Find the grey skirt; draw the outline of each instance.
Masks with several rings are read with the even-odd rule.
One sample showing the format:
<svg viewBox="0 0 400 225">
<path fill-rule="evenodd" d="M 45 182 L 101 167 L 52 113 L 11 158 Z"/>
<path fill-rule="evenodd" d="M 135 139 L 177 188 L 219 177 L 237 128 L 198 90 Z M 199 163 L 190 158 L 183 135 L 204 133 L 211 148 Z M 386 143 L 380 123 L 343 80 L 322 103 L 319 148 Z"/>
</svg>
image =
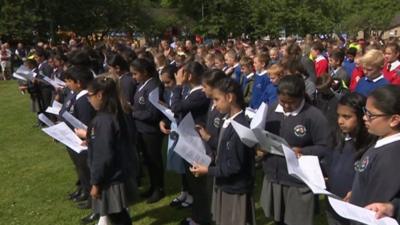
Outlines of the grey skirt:
<svg viewBox="0 0 400 225">
<path fill-rule="evenodd" d="M 92 208 L 94 213 L 97 213 L 103 216 L 110 214 L 121 212 L 124 208 L 125 209 L 131 205 L 132 205 L 137 196 L 137 187 L 136 182 L 132 179 L 127 180 L 129 181 L 118 183 L 112 184 L 104 189 L 101 194 L 101 199 L 92 199 Z"/>
<path fill-rule="evenodd" d="M 229 194 L 220 190 L 219 188 L 214 188 L 213 193 L 211 210 L 213 219 L 217 225 L 243 225 L 250 224 L 255 225 L 255 211 L 254 202 L 250 194 Z"/>
<path fill-rule="evenodd" d="M 288 225 L 313 225 L 314 209 L 314 196 L 311 190 L 307 187 L 298 187 L 290 186 L 274 183 L 269 180 L 264 176 L 263 186 L 262 189 L 260 203 L 264 211 L 265 216 L 272 219 L 277 222 L 283 222 Z"/>
</svg>

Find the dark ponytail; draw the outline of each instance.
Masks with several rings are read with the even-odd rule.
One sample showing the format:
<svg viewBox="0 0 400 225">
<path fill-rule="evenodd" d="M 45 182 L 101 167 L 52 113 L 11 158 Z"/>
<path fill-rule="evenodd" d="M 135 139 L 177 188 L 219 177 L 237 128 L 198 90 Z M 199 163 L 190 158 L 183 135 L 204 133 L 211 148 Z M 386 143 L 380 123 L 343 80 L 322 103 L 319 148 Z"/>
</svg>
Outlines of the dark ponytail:
<svg viewBox="0 0 400 225">
<path fill-rule="evenodd" d="M 231 93 L 231 94 L 235 95 L 236 99 L 236 103 L 241 109 L 245 109 L 246 105 L 246 104 L 244 100 L 243 93 L 240 86 L 237 82 L 232 79 L 228 77 L 226 77 L 220 80 L 215 84 L 215 88 L 224 93 L 227 94 Z"/>
</svg>

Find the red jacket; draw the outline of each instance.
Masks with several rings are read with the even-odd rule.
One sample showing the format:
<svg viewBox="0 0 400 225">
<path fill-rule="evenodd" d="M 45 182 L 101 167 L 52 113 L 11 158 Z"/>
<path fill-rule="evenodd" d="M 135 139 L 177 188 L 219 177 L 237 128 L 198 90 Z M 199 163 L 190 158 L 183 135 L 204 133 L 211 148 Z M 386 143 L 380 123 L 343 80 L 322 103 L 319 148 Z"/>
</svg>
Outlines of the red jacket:
<svg viewBox="0 0 400 225">
<path fill-rule="evenodd" d="M 356 66 L 353 71 L 351 77 L 350 86 L 349 88 L 352 93 L 356 88 L 358 83 L 358 82 L 364 75 L 364 74 L 363 70 L 361 66 Z"/>
<path fill-rule="evenodd" d="M 392 84 L 400 85 L 400 61 L 398 60 L 397 60 L 394 62 L 385 64 L 383 69 L 382 72 L 385 78 Z M 390 64 L 390 69 L 389 67 Z"/>
<path fill-rule="evenodd" d="M 324 74 L 328 72 L 328 65 L 329 67 L 328 61 L 324 56 L 320 55 L 318 55 L 314 62 L 316 74 L 317 77 L 319 77 Z"/>
</svg>

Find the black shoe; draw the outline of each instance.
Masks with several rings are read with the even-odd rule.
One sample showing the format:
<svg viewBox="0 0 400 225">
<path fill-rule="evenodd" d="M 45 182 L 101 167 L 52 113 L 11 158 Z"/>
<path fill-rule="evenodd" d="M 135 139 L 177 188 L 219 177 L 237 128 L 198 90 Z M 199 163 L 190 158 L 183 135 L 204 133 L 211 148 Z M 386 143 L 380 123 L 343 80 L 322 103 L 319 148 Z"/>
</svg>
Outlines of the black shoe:
<svg viewBox="0 0 400 225">
<path fill-rule="evenodd" d="M 81 219 L 81 224 L 83 225 L 95 222 L 99 219 L 99 216 L 100 218 L 99 214 L 92 213 L 87 216 Z"/>
<path fill-rule="evenodd" d="M 74 202 L 79 202 L 88 200 L 89 196 L 89 194 L 85 193 L 80 193 L 78 196 L 72 199 Z"/>
<path fill-rule="evenodd" d="M 149 204 L 155 203 L 162 199 L 162 198 L 166 196 L 165 195 L 164 191 L 160 190 L 155 190 L 152 195 L 148 198 L 146 202 Z"/>
<path fill-rule="evenodd" d="M 81 191 L 79 190 L 77 190 L 73 192 L 68 194 L 67 198 L 70 200 L 72 200 L 78 197 L 81 193 Z"/>
<path fill-rule="evenodd" d="M 77 208 L 82 209 L 90 209 L 91 207 L 91 199 L 87 199 L 86 201 L 80 202 L 77 204 Z"/>
<path fill-rule="evenodd" d="M 140 194 L 140 197 L 144 198 L 148 198 L 153 195 L 154 190 L 151 188 L 150 189 Z"/>
</svg>

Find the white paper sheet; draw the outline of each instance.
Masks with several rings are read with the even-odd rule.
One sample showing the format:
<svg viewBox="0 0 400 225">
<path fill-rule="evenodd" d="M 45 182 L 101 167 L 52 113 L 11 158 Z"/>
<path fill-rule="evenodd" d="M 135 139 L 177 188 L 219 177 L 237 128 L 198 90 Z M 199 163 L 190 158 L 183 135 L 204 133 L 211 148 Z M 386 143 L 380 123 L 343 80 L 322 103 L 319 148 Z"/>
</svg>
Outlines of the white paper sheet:
<svg viewBox="0 0 400 225">
<path fill-rule="evenodd" d="M 242 143 L 249 147 L 254 147 L 259 142 L 257 138 L 254 134 L 252 130 L 243 125 L 236 122 L 237 121 L 232 120 L 231 123 L 234 129 L 238 135 Z"/>
<path fill-rule="evenodd" d="M 54 125 L 54 123 L 46 116 L 42 113 L 41 112 L 38 116 L 39 120 L 41 121 L 49 127 Z"/>
<path fill-rule="evenodd" d="M 257 110 L 252 120 L 251 119 L 250 127 L 252 130 L 257 129 L 265 130 L 263 129 L 265 129 L 266 115 L 267 117 L 268 107 L 266 103 L 265 105 L 264 101 Z"/>
<path fill-rule="evenodd" d="M 322 194 L 331 196 L 335 196 L 335 195 L 326 190 L 326 186 L 325 185 L 324 180 L 317 156 L 301 156 L 299 160 L 295 154 L 293 150 L 286 146 L 282 144 L 282 148 L 284 152 L 288 170 L 289 174 L 303 181 L 311 190 L 315 194 Z M 305 159 L 301 159 L 301 158 L 305 157 Z"/>
<path fill-rule="evenodd" d="M 211 158 L 206 154 L 206 150 L 202 140 L 198 133 L 195 129 L 195 124 L 192 116 L 189 112 L 180 123 L 177 129 L 170 132 L 176 132 L 178 136 L 178 140 L 176 145 L 174 151 L 178 154 L 189 163 L 192 165 L 196 164 L 200 164 L 208 167 L 211 162 Z"/>
<path fill-rule="evenodd" d="M 33 81 L 35 76 L 37 75 L 37 74 L 33 72 L 28 68 L 25 66 L 24 65 L 20 66 L 16 71 L 15 74 L 19 75 L 19 76 L 23 77 L 28 80 Z"/>
<path fill-rule="evenodd" d="M 253 119 L 254 115 L 255 117 L 256 110 L 253 109 L 249 107 L 248 106 L 245 110 L 245 114 L 248 118 Z"/>
<path fill-rule="evenodd" d="M 75 128 L 84 129 L 86 130 L 87 128 L 87 126 L 80 121 L 67 111 L 65 111 L 62 115 L 63 118 L 68 122 Z"/>
<path fill-rule="evenodd" d="M 174 113 L 167 107 L 159 103 L 159 89 L 157 88 L 150 92 L 149 97 L 149 101 L 159 110 L 172 122 L 176 122 L 176 120 L 174 117 Z"/>
<path fill-rule="evenodd" d="M 53 80 L 50 78 L 46 76 L 43 76 L 43 80 L 50 84 L 51 85 L 56 89 L 61 88 L 65 87 L 63 86 L 62 86 L 54 80 Z"/>
<path fill-rule="evenodd" d="M 60 109 L 61 111 L 62 104 L 54 100 L 51 107 L 50 105 L 46 110 L 47 113 L 56 114 L 54 115 L 59 115 Z"/>
<path fill-rule="evenodd" d="M 65 87 L 66 86 L 65 82 L 61 80 L 56 77 L 54 77 L 54 81 L 60 86 Z"/>
<path fill-rule="evenodd" d="M 26 81 L 27 81 L 27 78 L 26 78 L 22 76 L 17 74 L 18 73 L 13 73 L 13 77 L 19 80 Z"/>
<path fill-rule="evenodd" d="M 41 129 L 47 134 L 58 141 L 67 146 L 76 152 L 79 153 L 84 150 L 87 150 L 87 147 L 81 145 L 82 141 L 64 122 L 63 122 L 56 125 L 46 128 Z"/>
<path fill-rule="evenodd" d="M 338 215 L 339 215 L 345 218 L 356 221 L 366 224 L 371 225 L 398 225 L 397 221 L 392 218 L 388 217 L 386 217 L 379 219 L 379 220 L 375 218 L 375 212 L 372 211 L 365 208 L 360 207 L 347 202 L 342 201 L 328 196 L 328 200 L 332 207 Z"/>
</svg>

